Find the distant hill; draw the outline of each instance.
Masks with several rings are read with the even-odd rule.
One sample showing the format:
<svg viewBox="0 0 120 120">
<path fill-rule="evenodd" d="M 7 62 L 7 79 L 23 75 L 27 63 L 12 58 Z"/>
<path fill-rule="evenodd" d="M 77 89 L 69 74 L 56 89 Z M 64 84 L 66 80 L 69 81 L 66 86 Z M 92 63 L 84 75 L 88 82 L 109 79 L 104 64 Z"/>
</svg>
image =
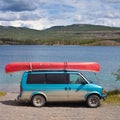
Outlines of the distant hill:
<svg viewBox="0 0 120 120">
<path fill-rule="evenodd" d="M 23 27 L 15 27 L 7 26 L 9 27 L 1 26 L 0 27 L 0 43 L 1 45 L 6 44 L 14 45 L 19 44 L 26 44 L 30 45 L 31 44 L 50 45 L 96 45 L 109 45 L 116 45 L 120 46 L 120 28 L 104 26 L 96 25 L 78 24 L 73 24 L 75 25 L 61 26 L 55 26 L 48 29 L 42 30 L 36 30 L 30 29 Z"/>
<path fill-rule="evenodd" d="M 62 26 L 54 26 L 48 29 L 49 30 L 54 30 L 57 31 L 55 30 L 60 31 L 98 31 L 111 30 L 120 30 L 120 28 L 106 26 L 96 25 L 82 24 L 72 24 L 74 25 Z"/>
</svg>

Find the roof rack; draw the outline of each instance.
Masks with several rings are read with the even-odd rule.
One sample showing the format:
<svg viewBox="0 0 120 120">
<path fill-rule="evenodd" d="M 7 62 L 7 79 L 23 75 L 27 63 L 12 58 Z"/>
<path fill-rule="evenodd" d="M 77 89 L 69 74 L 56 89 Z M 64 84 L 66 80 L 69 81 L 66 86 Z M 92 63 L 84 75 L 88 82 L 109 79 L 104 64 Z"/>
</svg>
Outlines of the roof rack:
<svg viewBox="0 0 120 120">
<path fill-rule="evenodd" d="M 50 69 L 52 70 L 31 70 L 27 72 L 71 72 L 76 70 L 54 70 Z"/>
</svg>

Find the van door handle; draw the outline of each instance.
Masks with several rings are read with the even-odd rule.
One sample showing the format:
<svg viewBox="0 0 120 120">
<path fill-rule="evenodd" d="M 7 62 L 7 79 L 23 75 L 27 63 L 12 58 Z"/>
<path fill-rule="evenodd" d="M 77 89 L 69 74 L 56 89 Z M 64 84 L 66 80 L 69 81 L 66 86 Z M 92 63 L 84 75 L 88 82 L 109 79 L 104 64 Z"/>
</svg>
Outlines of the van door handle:
<svg viewBox="0 0 120 120">
<path fill-rule="evenodd" d="M 71 90 L 70 86 L 69 88 L 65 87 L 66 92 L 67 90 Z"/>
<path fill-rule="evenodd" d="M 65 87 L 65 91 L 69 90 L 67 89 L 69 88 Z"/>
</svg>

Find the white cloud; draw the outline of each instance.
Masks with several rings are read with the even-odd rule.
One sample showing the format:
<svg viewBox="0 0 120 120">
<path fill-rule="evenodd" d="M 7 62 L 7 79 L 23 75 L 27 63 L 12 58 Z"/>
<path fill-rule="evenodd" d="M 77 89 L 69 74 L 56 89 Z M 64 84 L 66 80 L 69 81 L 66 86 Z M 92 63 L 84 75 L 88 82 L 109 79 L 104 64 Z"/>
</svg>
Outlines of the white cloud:
<svg viewBox="0 0 120 120">
<path fill-rule="evenodd" d="M 120 27 L 120 0 L 73 0 L 58 0 L 60 1 L 52 0 L 34 0 L 28 1 L 30 0 L 11 0 L 11 2 L 9 5 L 8 2 L 10 0 L 1 0 L 0 3 L 0 24 L 3 25 L 22 26 L 31 27 L 29 28 L 38 29 L 43 29 L 56 25 L 61 25 L 80 24 L 91 24 L 106 25 Z M 18 6 L 19 8 L 16 7 Z M 19 7 L 18 5 L 19 3 Z"/>
<path fill-rule="evenodd" d="M 42 19 L 38 20 L 34 20 L 22 21 L 23 20 L 9 21 L 10 22 L 6 21 L 2 21 L 0 24 L 6 25 L 5 24 L 10 26 L 21 27 L 28 27 L 28 28 L 40 30 L 43 29 L 50 27 L 51 25 L 48 21 L 47 19 Z"/>
</svg>

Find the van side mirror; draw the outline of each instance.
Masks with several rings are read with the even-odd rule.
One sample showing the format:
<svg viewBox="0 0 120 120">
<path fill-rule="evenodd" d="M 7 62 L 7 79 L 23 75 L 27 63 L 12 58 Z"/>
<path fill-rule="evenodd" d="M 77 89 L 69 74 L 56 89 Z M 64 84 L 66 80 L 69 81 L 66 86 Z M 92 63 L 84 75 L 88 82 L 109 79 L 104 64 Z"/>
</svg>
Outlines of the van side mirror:
<svg viewBox="0 0 120 120">
<path fill-rule="evenodd" d="M 86 81 L 82 81 L 81 84 L 85 85 L 86 83 L 87 85 Z"/>
</svg>

